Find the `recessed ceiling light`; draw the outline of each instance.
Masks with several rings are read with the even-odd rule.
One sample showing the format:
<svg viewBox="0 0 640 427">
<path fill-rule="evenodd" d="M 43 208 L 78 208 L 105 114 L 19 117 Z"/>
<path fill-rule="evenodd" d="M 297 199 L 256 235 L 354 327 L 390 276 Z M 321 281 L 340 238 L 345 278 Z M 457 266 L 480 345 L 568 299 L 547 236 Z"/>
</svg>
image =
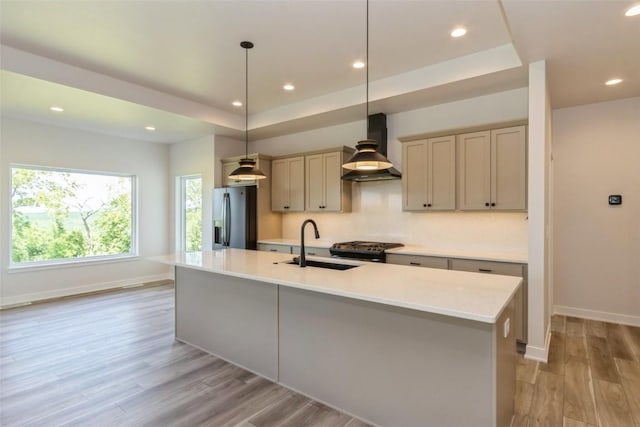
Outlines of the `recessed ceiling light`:
<svg viewBox="0 0 640 427">
<path fill-rule="evenodd" d="M 626 10 L 625 15 L 625 16 L 629 17 L 633 16 L 640 15 L 640 4 L 637 4 L 633 6 Z"/>
<path fill-rule="evenodd" d="M 450 34 L 452 38 L 453 37 L 456 38 L 464 36 L 467 32 L 468 31 L 464 28 L 462 27 L 458 27 L 453 30 L 452 30 Z"/>
<path fill-rule="evenodd" d="M 616 85 L 622 82 L 623 80 L 619 78 L 615 78 L 608 80 L 605 84 L 609 86 L 614 85 Z"/>
<path fill-rule="evenodd" d="M 357 69 L 361 69 L 365 67 L 365 63 L 361 61 L 357 61 L 352 64 L 353 68 Z"/>
<path fill-rule="evenodd" d="M 149 131 L 154 131 L 157 129 L 153 126 L 146 126 L 145 129 Z"/>
<path fill-rule="evenodd" d="M 295 88 L 296 87 L 292 84 L 288 83 L 283 86 L 283 89 L 289 91 L 293 91 Z"/>
<path fill-rule="evenodd" d="M 241 107 L 243 105 L 242 102 L 238 101 L 234 101 L 233 100 L 232 105 L 236 107 Z"/>
<path fill-rule="evenodd" d="M 63 112 L 64 110 L 63 108 L 55 106 L 50 107 L 50 110 L 56 112 Z"/>
</svg>

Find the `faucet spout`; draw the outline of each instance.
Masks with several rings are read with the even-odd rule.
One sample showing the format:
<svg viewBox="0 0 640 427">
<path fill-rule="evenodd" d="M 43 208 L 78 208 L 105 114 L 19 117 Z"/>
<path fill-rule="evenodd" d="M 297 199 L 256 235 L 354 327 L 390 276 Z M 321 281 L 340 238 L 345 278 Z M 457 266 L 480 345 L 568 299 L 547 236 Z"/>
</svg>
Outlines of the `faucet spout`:
<svg viewBox="0 0 640 427">
<path fill-rule="evenodd" d="M 311 223 L 314 229 L 315 238 L 318 239 L 320 238 L 319 232 L 315 221 L 311 219 L 307 219 L 302 223 L 301 228 L 300 250 L 299 263 L 299 267 L 306 267 L 306 261 L 304 236 L 305 226 L 309 223 Z"/>
</svg>

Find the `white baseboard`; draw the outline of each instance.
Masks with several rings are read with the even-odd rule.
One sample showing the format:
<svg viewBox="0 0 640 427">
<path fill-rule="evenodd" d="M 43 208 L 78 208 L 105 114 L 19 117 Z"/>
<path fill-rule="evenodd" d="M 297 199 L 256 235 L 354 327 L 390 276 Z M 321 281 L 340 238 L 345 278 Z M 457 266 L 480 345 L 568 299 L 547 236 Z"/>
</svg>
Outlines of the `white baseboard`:
<svg viewBox="0 0 640 427">
<path fill-rule="evenodd" d="M 97 291 L 127 287 L 138 284 L 164 280 L 169 280 L 173 279 L 173 272 L 162 274 L 143 276 L 114 281 L 97 283 L 77 287 L 58 289 L 42 292 L 28 294 L 24 294 L 0 299 L 0 309 L 12 307 L 18 305 L 24 305 L 32 302 L 75 295 Z"/>
<path fill-rule="evenodd" d="M 553 310 L 554 314 L 569 316 L 586 319 L 622 324 L 640 327 L 640 316 L 635 316 L 585 309 L 555 305 Z"/>
<path fill-rule="evenodd" d="M 544 348 L 528 345 L 527 345 L 524 357 L 527 359 L 538 361 L 545 363 L 547 363 L 550 346 L 551 334 L 550 324 L 549 324 L 546 331 Z"/>
</svg>

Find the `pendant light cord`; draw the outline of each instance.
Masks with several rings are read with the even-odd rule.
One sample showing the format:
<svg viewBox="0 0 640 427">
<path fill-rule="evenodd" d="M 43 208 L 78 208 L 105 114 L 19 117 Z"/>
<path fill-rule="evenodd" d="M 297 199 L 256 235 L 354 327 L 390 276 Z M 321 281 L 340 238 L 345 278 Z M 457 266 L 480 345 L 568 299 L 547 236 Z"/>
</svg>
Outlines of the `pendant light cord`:
<svg viewBox="0 0 640 427">
<path fill-rule="evenodd" d="M 366 65 L 366 119 L 366 135 L 368 139 L 369 126 L 368 121 L 369 123 L 368 115 L 369 117 L 369 0 L 367 0 L 366 3 L 366 59 L 365 57 Z"/>
<path fill-rule="evenodd" d="M 249 50 L 248 46 L 245 50 L 245 157 L 248 158 L 248 50 Z"/>
</svg>

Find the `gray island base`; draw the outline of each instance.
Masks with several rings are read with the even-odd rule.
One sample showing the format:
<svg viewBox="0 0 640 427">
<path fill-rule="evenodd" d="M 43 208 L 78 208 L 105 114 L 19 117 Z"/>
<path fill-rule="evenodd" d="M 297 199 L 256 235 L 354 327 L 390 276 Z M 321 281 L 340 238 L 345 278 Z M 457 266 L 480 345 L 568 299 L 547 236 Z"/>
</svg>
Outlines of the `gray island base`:
<svg viewBox="0 0 640 427">
<path fill-rule="evenodd" d="M 389 427 L 444 426 L 509 426 L 514 412 L 516 346 L 514 333 L 507 330 L 514 317 L 514 294 L 518 287 L 517 281 L 494 321 L 479 321 L 293 287 L 270 281 L 239 277 L 226 271 L 220 273 L 165 260 L 176 265 L 176 338 L 374 425 Z M 408 267 L 390 266 L 395 274 Z"/>
</svg>

